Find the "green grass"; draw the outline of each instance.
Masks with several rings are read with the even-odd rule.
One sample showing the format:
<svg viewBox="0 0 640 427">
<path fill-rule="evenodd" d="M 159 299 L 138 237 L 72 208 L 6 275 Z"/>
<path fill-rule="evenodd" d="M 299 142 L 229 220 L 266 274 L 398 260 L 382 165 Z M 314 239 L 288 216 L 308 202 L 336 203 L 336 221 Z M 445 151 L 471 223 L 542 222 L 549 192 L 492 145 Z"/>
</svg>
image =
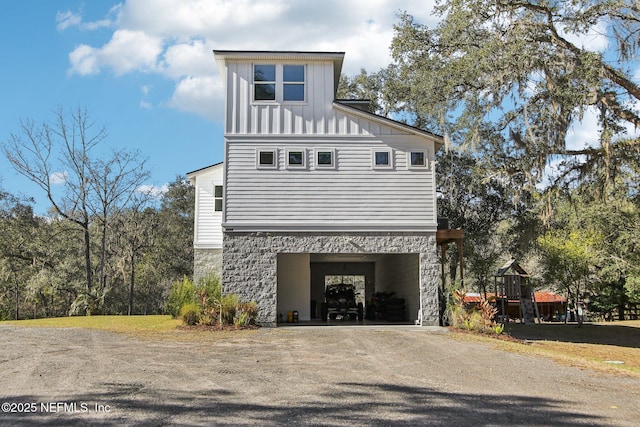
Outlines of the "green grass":
<svg viewBox="0 0 640 427">
<path fill-rule="evenodd" d="M 126 316 L 117 316 L 81 316 L 26 320 L 12 321 L 5 321 L 0 324 L 10 324 L 23 327 L 78 328 L 85 328 L 102 330 L 120 333 L 138 334 L 151 333 L 151 334 L 175 331 L 177 326 L 182 324 L 182 321 L 178 319 L 173 319 L 168 315 Z"/>
</svg>

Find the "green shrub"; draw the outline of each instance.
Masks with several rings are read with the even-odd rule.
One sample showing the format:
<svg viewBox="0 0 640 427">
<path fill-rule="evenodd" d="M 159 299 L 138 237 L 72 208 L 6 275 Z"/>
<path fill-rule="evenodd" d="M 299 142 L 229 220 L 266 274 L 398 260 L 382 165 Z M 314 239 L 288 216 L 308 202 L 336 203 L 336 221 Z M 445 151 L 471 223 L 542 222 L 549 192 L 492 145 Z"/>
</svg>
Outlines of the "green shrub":
<svg viewBox="0 0 640 427">
<path fill-rule="evenodd" d="M 219 278 L 213 273 L 208 276 L 199 280 L 197 287 L 199 289 L 205 291 L 209 299 L 213 299 L 219 301 L 222 296 L 222 287 Z"/>
<path fill-rule="evenodd" d="M 186 325 L 196 325 L 200 318 L 200 309 L 197 304 L 193 303 L 188 303 L 183 306 L 180 311 L 180 316 Z"/>
<path fill-rule="evenodd" d="M 195 287 L 192 281 L 185 276 L 182 281 L 176 281 L 172 286 L 165 306 L 167 313 L 171 315 L 174 319 L 178 317 L 183 306 L 195 303 Z"/>
<path fill-rule="evenodd" d="M 221 301 L 221 306 L 222 314 L 221 316 L 223 325 L 233 325 L 236 312 L 236 308 L 239 302 L 239 297 L 235 294 L 228 294 L 222 296 Z"/>
<path fill-rule="evenodd" d="M 207 277 L 200 280 L 196 288 L 195 292 L 200 309 L 201 314 L 200 319 L 200 323 L 206 325 L 212 325 L 220 323 L 220 313 L 222 293 L 220 281 L 213 273 Z"/>
<path fill-rule="evenodd" d="M 218 278 L 213 274 L 201 280 L 195 286 L 192 281 L 185 277 L 181 282 L 174 283 L 166 304 L 167 312 L 175 318 L 180 316 L 187 325 L 201 324 L 206 325 L 226 325 L 247 326 L 256 322 L 258 307 L 255 302 L 242 302 L 237 294 L 222 294 L 222 287 Z"/>
</svg>

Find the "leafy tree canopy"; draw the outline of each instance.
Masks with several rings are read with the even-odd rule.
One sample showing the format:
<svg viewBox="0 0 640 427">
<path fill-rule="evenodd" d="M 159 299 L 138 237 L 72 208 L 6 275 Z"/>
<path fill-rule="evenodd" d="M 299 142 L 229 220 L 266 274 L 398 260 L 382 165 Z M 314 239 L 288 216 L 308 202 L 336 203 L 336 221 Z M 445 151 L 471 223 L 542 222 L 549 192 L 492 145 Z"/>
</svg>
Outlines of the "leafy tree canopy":
<svg viewBox="0 0 640 427">
<path fill-rule="evenodd" d="M 640 6 L 632 0 L 579 0 L 567 1 L 545 0 L 447 0 L 438 2 L 434 12 L 442 18 L 438 27 L 428 28 L 407 14 L 401 15 L 392 45 L 397 96 L 396 109 L 410 113 L 418 126 L 429 126 L 464 146 L 488 150 L 514 164 L 527 175 L 527 183 L 532 185 L 544 179 L 545 166 L 552 160 L 562 160 L 556 183 L 565 183 L 595 171 L 606 181 L 629 162 L 637 162 L 640 141 L 629 132 L 640 124 L 640 113 L 636 104 L 640 99 L 640 88 L 633 79 L 637 58 L 640 29 Z M 588 114 L 597 116 L 599 132 L 597 145 L 567 146 L 567 133 Z M 587 44 L 595 33 L 607 45 L 591 46 Z"/>
</svg>

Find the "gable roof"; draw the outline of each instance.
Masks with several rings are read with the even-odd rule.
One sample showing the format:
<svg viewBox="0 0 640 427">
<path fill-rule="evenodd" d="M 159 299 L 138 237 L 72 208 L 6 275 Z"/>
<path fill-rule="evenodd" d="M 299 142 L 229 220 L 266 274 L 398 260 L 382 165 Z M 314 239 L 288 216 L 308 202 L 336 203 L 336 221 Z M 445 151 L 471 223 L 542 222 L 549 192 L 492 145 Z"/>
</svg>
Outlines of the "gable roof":
<svg viewBox="0 0 640 427">
<path fill-rule="evenodd" d="M 500 268 L 494 276 L 497 277 L 501 277 L 505 275 L 513 267 L 514 272 L 521 276 L 527 277 L 530 275 L 520 265 L 514 257 Z"/>
<path fill-rule="evenodd" d="M 391 119 L 381 116 L 351 105 L 349 100 L 334 100 L 333 105 L 336 109 L 352 115 L 366 118 L 377 123 L 389 126 L 393 128 L 431 139 L 435 145 L 435 151 L 438 151 L 444 144 L 444 138 L 440 135 Z"/>
<path fill-rule="evenodd" d="M 196 176 L 209 172 L 213 170 L 221 167 L 225 163 L 223 162 L 219 162 L 212 165 L 206 166 L 202 168 L 189 172 L 186 173 L 186 175 L 189 180 L 192 184 L 195 184 L 195 180 Z"/>
</svg>

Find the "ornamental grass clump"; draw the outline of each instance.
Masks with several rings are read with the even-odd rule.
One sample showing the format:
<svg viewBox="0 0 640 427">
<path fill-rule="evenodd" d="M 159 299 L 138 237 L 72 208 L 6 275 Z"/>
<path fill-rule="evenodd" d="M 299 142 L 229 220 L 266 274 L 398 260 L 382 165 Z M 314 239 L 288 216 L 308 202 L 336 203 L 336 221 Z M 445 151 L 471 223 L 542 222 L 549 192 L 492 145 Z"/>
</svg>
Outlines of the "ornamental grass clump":
<svg viewBox="0 0 640 427">
<path fill-rule="evenodd" d="M 452 326 L 455 328 L 484 333 L 501 334 L 504 329 L 504 325 L 495 322 L 494 320 L 498 310 L 489 301 L 482 298 L 479 304 L 469 307 L 465 302 L 466 292 L 463 290 L 456 290 L 453 292 L 454 302 L 451 310 Z"/>
</svg>

